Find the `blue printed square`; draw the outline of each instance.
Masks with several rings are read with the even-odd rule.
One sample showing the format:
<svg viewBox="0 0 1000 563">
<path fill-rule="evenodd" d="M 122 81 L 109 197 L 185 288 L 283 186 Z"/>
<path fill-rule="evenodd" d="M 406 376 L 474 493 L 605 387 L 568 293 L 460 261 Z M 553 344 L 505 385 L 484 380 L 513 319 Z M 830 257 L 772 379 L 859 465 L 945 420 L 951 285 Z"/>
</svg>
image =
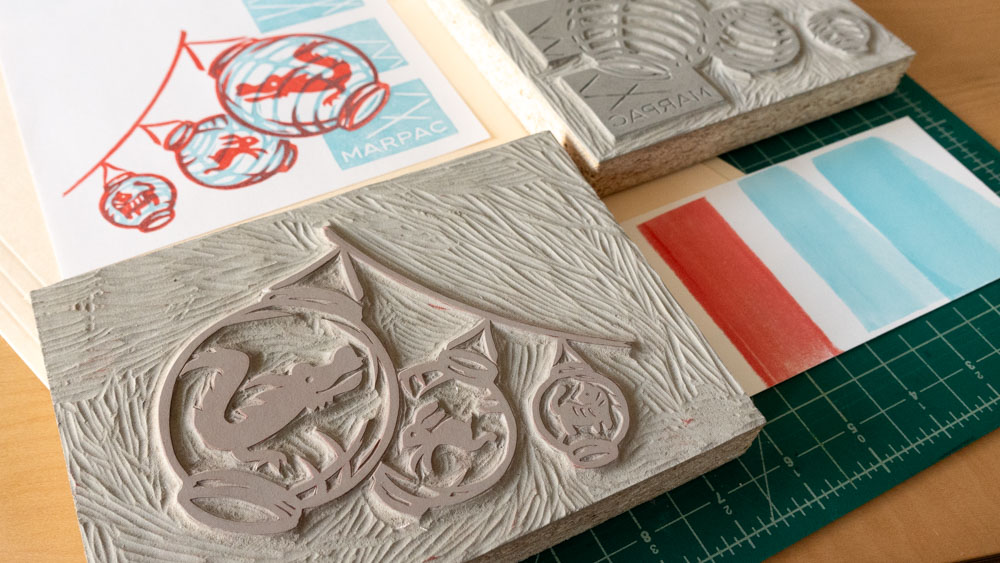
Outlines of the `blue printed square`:
<svg viewBox="0 0 1000 563">
<path fill-rule="evenodd" d="M 324 17 L 344 11 L 363 7 L 363 0 L 242 0 L 245 6 L 261 32 L 265 33 L 285 27 Z"/>
<path fill-rule="evenodd" d="M 456 134 L 457 130 L 425 85 L 422 80 L 416 79 L 391 87 L 389 100 L 376 117 L 366 125 L 356 131 L 335 130 L 323 136 L 335 160 L 342 169 L 348 169 L 381 159 Z"/>
<path fill-rule="evenodd" d="M 368 19 L 335 29 L 326 34 L 354 45 L 370 59 L 379 73 L 403 67 L 409 64 L 376 19 Z"/>
</svg>

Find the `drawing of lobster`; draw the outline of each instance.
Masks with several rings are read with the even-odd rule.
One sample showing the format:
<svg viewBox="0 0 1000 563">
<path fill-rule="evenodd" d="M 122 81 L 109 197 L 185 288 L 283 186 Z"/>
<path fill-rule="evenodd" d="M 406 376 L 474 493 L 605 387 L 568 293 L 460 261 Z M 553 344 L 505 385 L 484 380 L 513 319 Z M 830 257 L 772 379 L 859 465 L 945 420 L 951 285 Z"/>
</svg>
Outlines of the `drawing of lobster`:
<svg viewBox="0 0 1000 563">
<path fill-rule="evenodd" d="M 337 397 L 358 387 L 363 379 L 363 360 L 351 346 L 343 346 L 336 351 L 329 363 L 321 365 L 297 363 L 286 374 L 268 373 L 249 380 L 248 390 L 264 389 L 250 401 L 232 410 L 232 417 L 227 416 L 229 406 L 246 378 L 250 364 L 250 358 L 245 352 L 229 349 L 218 349 L 200 353 L 183 367 L 181 374 L 200 368 L 209 368 L 215 370 L 208 386 L 195 407 L 194 427 L 207 445 L 218 450 L 229 451 L 239 460 L 247 463 L 272 465 L 277 469 L 288 460 L 281 452 L 267 450 L 251 451 L 250 448 L 273 436 L 302 413 L 325 406 Z"/>
<path fill-rule="evenodd" d="M 291 69 L 285 73 L 272 74 L 259 84 L 241 83 L 236 86 L 236 93 L 247 101 L 253 102 L 285 97 L 295 94 L 333 90 L 322 102 L 323 105 L 330 105 L 344 92 L 352 74 L 351 64 L 335 57 L 323 56 L 314 52 L 315 48 L 323 44 L 323 41 L 313 41 L 297 47 L 292 56 L 297 60 L 327 69 L 323 73 L 315 74 L 308 71 L 308 67 Z M 327 71 L 329 76 L 323 76 Z"/>
</svg>

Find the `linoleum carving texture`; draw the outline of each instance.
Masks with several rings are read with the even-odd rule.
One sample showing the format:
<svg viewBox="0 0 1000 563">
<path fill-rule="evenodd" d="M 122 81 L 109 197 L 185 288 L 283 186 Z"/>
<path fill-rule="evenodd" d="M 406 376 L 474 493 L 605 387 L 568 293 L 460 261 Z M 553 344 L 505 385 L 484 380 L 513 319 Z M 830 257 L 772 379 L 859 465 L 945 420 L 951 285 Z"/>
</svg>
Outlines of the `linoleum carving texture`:
<svg viewBox="0 0 1000 563">
<path fill-rule="evenodd" d="M 764 421 L 550 134 L 537 135 L 413 174 L 243 225 L 73 278 L 32 294 L 85 548 L 90 559 L 227 559 L 440 561 L 528 556 L 739 455 Z"/>
<path fill-rule="evenodd" d="M 602 194 L 611 193 L 687 166 L 732 149 L 889 93 L 896 87 L 914 52 L 848 0 L 763 0 L 758 2 L 713 0 L 429 0 L 432 6 L 529 131 L 552 130 L 569 150 L 586 178 Z"/>
</svg>

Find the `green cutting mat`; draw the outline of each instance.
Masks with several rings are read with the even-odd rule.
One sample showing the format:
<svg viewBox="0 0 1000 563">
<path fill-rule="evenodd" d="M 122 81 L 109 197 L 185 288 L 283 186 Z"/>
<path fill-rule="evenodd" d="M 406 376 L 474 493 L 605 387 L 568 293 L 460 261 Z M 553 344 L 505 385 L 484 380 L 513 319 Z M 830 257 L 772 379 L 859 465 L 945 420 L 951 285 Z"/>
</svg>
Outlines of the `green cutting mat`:
<svg viewBox="0 0 1000 563">
<path fill-rule="evenodd" d="M 753 397 L 768 423 L 746 454 L 730 463 L 542 553 L 533 560 L 565 562 L 761 560 L 777 552 L 906 479 L 1000 425 L 1000 281 L 986 287 Z M 910 116 L 995 192 L 1000 192 L 1000 154 L 907 76 L 894 94 L 724 155 L 725 160 L 747 173 L 904 116 Z"/>
</svg>

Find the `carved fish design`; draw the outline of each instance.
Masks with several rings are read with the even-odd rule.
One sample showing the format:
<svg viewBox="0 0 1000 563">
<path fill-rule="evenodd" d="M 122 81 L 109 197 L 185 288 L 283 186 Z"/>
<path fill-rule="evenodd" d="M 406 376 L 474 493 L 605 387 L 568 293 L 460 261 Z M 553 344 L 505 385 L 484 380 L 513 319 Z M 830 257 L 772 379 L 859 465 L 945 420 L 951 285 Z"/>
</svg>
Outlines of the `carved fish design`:
<svg viewBox="0 0 1000 563">
<path fill-rule="evenodd" d="M 618 444 L 622 441 L 629 427 L 629 411 L 622 392 L 612 380 L 596 371 L 579 356 L 565 340 L 558 344 L 555 360 L 550 370 L 550 377 L 540 385 L 533 398 L 532 416 L 535 429 L 548 444 L 565 453 L 578 468 L 595 468 L 609 464 L 619 457 Z"/>
<path fill-rule="evenodd" d="M 568 436 L 583 430 L 597 434 L 609 431 L 612 427 L 613 420 L 608 392 L 595 384 L 588 381 L 574 381 L 572 387 L 568 389 L 563 396 L 554 400 L 550 408 L 555 412 L 564 431 Z"/>
</svg>

